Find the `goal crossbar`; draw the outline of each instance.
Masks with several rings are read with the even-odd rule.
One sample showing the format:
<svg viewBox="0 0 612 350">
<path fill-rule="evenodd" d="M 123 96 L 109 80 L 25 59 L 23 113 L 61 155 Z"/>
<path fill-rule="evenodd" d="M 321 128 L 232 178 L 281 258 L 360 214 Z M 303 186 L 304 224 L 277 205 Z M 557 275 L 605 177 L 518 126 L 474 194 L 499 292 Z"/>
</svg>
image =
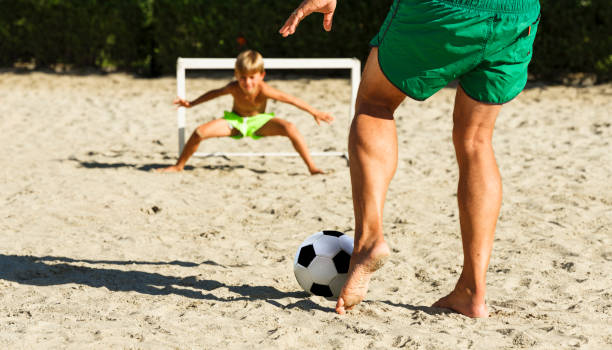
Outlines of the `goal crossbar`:
<svg viewBox="0 0 612 350">
<path fill-rule="evenodd" d="M 297 58 L 264 58 L 264 65 L 266 69 L 350 69 L 351 73 L 351 95 L 349 109 L 349 125 L 354 115 L 354 109 L 361 72 L 361 65 L 359 60 L 355 58 L 315 58 L 311 59 Z M 185 83 L 187 69 L 234 69 L 236 58 L 183 58 L 179 57 L 177 60 L 177 96 L 186 100 L 186 90 Z M 207 153 L 197 152 L 193 156 L 205 157 L 218 156 L 300 156 L 297 152 L 250 152 L 243 153 L 219 152 Z M 185 143 L 186 107 L 179 107 L 177 113 L 179 152 L 179 157 L 182 152 Z M 338 152 L 325 151 L 321 152 L 312 152 L 311 156 L 347 156 L 346 152 Z"/>
</svg>

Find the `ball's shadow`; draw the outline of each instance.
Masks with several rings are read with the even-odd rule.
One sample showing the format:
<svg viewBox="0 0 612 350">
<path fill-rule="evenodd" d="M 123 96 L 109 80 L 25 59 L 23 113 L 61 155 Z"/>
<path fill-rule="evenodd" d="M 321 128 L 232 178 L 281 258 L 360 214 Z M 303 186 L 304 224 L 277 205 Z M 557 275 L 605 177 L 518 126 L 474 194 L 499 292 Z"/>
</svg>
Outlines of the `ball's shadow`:
<svg viewBox="0 0 612 350">
<path fill-rule="evenodd" d="M 305 299 L 309 295 L 303 291 L 285 292 L 271 286 L 233 285 L 210 279 L 199 279 L 194 276 L 184 277 L 178 277 L 135 270 L 127 271 L 117 269 L 101 268 L 73 265 L 74 263 L 126 265 L 174 265 L 186 267 L 195 267 L 201 264 L 180 261 L 160 262 L 131 261 L 87 260 L 70 259 L 65 257 L 45 256 L 41 257 L 31 256 L 8 255 L 0 254 L 0 279 L 29 285 L 44 286 L 67 284 L 71 283 L 85 285 L 96 288 L 104 287 L 112 291 L 130 291 L 152 295 L 168 295 L 173 294 L 195 299 L 212 300 L 222 302 L 234 302 L 242 300 L 250 301 L 263 300 L 279 308 L 298 308 L 306 310 L 318 309 L 329 311 L 306 299 L 285 306 L 276 300 L 291 298 Z M 225 298 L 208 292 L 224 287 L 229 291 L 238 295 Z M 224 267 L 216 262 L 207 261 L 202 264 Z"/>
</svg>

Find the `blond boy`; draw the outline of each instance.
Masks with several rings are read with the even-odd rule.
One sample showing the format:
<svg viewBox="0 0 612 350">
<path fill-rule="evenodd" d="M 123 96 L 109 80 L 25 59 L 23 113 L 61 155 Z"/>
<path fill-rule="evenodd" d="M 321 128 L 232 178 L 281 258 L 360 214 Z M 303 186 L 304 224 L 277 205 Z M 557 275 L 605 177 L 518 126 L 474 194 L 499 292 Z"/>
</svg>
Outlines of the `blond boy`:
<svg viewBox="0 0 612 350">
<path fill-rule="evenodd" d="M 322 121 L 331 123 L 334 119 L 330 114 L 314 109 L 302 100 L 271 87 L 263 81 L 265 74 L 262 55 L 255 51 L 249 50 L 241 53 L 237 58 L 235 66 L 235 75 L 236 79 L 220 89 L 215 89 L 207 92 L 192 101 L 188 101 L 180 98 L 175 99 L 173 103 L 179 106 L 190 108 L 194 106 L 224 95 L 231 94 L 233 98 L 232 112 L 224 112 L 224 117 L 202 124 L 195 129 L 185 146 L 176 164 L 159 170 L 161 172 L 175 172 L 182 171 L 187 161 L 197 149 L 201 141 L 209 138 L 230 136 L 234 138 L 250 137 L 256 139 L 265 136 L 285 136 L 290 139 L 294 148 L 303 159 L 311 174 L 322 174 L 321 170 L 316 167 L 308 151 L 304 138 L 293 124 L 287 121 L 276 117 L 271 113 L 265 113 L 267 101 L 271 99 L 291 104 L 311 114 L 319 126 Z"/>
</svg>

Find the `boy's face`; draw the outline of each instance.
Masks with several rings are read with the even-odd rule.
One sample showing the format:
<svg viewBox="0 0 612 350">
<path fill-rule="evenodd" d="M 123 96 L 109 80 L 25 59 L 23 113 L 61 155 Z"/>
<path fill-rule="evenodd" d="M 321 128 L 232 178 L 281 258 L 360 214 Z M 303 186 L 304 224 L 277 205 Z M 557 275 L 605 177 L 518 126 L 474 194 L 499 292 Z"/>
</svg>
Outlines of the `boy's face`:
<svg viewBox="0 0 612 350">
<path fill-rule="evenodd" d="M 236 77 L 238 81 L 240 87 L 243 92 L 247 94 L 253 94 L 257 92 L 260 84 L 263 80 L 266 72 L 252 72 L 242 73 L 236 72 Z"/>
</svg>

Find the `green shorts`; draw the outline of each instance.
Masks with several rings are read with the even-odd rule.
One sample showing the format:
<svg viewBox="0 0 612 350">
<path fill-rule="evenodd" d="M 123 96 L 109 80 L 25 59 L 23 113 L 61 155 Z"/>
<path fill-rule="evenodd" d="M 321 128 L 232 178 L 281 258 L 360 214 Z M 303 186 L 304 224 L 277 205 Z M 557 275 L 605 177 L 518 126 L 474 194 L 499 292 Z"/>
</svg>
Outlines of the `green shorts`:
<svg viewBox="0 0 612 350">
<path fill-rule="evenodd" d="M 225 111 L 223 119 L 227 121 L 231 129 L 236 128 L 240 133 L 240 135 L 231 136 L 234 138 L 239 139 L 243 137 L 250 137 L 254 139 L 258 139 L 262 137 L 255 133 L 271 119 L 275 117 L 273 113 L 264 113 L 249 117 L 242 117 L 233 112 Z"/>
<path fill-rule="evenodd" d="M 395 0 L 378 34 L 371 40 L 370 45 L 378 48 L 378 58 L 380 67 L 387 79 L 407 95 L 417 100 L 425 100 L 456 78 L 466 93 L 474 99 L 485 103 L 500 104 L 510 101 L 521 92 L 527 82 L 527 68 L 532 56 L 533 44 L 539 21 L 540 5 L 538 0 Z"/>
</svg>

